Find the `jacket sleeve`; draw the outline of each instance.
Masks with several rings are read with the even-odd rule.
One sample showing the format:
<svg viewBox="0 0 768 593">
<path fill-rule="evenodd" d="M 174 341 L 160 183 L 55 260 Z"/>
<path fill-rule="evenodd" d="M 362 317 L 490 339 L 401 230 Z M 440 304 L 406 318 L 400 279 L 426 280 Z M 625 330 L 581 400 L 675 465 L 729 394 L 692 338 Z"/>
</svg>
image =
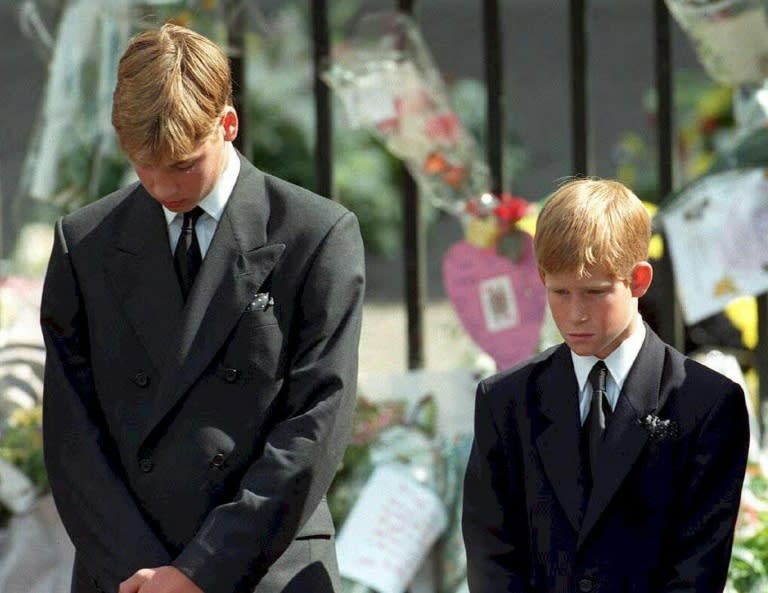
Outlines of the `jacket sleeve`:
<svg viewBox="0 0 768 593">
<path fill-rule="evenodd" d="M 500 434 L 489 405 L 485 387 L 483 383 L 478 386 L 475 404 L 474 438 L 464 482 L 462 527 L 467 556 L 467 575 L 469 588 L 472 593 L 527 593 L 530 570 L 528 549 L 526 543 L 526 512 L 523 485 L 514 479 L 522 473 L 515 470 L 519 463 L 519 459 L 511 459 L 506 454 L 502 442 L 504 435 Z"/>
<path fill-rule="evenodd" d="M 195 536 L 173 563 L 207 593 L 227 593 L 251 589 L 293 540 L 329 488 L 350 437 L 356 394 L 358 350 L 364 288 L 363 248 L 356 217 L 346 212 L 334 224 L 315 251 L 296 304 L 296 309 L 301 312 L 298 332 L 289 346 L 290 364 L 280 395 L 283 407 L 281 416 L 267 437 L 263 452 L 246 471 L 235 499 L 212 510 Z"/>
<path fill-rule="evenodd" d="M 87 318 L 67 249 L 62 220 L 56 226 L 54 244 L 45 279 L 41 309 L 41 325 L 46 347 L 43 407 L 43 430 L 45 462 L 52 493 L 62 520 L 77 550 L 77 555 L 97 588 L 110 593 L 116 592 L 121 581 L 140 568 L 168 564 L 170 560 L 168 552 L 147 523 L 123 479 L 110 438 L 105 429 L 95 390 L 90 363 Z"/>
<path fill-rule="evenodd" d="M 674 527 L 676 535 L 668 549 L 665 585 L 659 590 L 665 593 L 722 593 L 726 582 L 747 459 L 749 440 L 748 416 L 742 389 L 734 383 L 705 418 L 699 431 L 695 450 L 691 455 L 691 467 L 687 477 L 687 488 L 681 500 L 679 520 Z"/>
</svg>

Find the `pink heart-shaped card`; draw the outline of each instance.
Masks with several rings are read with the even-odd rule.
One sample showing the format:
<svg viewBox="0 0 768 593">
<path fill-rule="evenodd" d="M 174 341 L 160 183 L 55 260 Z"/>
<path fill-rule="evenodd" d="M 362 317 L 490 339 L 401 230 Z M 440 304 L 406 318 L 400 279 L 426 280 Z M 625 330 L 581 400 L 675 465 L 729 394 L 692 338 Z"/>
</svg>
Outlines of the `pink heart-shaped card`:
<svg viewBox="0 0 768 593">
<path fill-rule="evenodd" d="M 534 354 L 538 345 L 545 309 L 546 297 L 544 288 L 540 280 L 533 252 L 533 243 L 530 234 L 519 232 L 522 243 L 516 262 L 492 250 L 479 248 L 465 241 L 460 242 L 449 248 L 443 260 L 442 270 L 444 287 L 464 327 L 474 342 L 494 359 L 499 370 L 504 370 Z"/>
</svg>

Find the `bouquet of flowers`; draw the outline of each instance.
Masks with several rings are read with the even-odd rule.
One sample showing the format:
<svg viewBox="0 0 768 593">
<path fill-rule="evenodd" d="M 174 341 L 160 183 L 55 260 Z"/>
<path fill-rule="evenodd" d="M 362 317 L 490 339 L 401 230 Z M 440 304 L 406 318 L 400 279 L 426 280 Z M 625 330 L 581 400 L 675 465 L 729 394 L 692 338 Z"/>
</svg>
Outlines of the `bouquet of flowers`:
<svg viewBox="0 0 768 593">
<path fill-rule="evenodd" d="M 335 46 L 333 61 L 325 71 L 324 78 L 341 98 L 351 127 L 366 128 L 380 138 L 391 153 L 402 160 L 416 180 L 422 192 L 435 205 L 455 214 L 461 213 L 467 199 L 485 192 L 489 183 L 488 169 L 482 159 L 477 158 L 477 148 L 474 140 L 450 105 L 442 78 L 414 22 L 404 13 L 381 12 L 367 15 L 360 22 L 355 32 L 346 42 Z"/>
</svg>

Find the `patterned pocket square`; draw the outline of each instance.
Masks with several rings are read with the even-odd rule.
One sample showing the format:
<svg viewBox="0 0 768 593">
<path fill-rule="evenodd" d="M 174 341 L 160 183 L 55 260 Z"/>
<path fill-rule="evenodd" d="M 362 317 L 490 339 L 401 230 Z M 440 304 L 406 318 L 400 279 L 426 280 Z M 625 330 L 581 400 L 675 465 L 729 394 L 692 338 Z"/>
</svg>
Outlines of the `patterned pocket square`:
<svg viewBox="0 0 768 593">
<path fill-rule="evenodd" d="M 246 311 L 267 311 L 270 307 L 274 306 L 274 300 L 270 294 L 266 292 L 254 294 L 251 301 L 246 308 Z"/>
</svg>

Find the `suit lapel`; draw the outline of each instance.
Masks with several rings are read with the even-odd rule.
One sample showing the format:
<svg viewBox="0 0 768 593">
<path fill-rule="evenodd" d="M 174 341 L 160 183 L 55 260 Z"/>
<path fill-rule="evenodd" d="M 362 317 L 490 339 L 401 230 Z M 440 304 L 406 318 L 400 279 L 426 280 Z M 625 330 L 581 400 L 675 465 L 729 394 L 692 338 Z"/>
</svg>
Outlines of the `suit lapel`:
<svg viewBox="0 0 768 593">
<path fill-rule="evenodd" d="M 286 245 L 281 244 L 266 245 L 266 222 L 268 218 L 268 208 L 263 175 L 241 158 L 241 173 L 225 209 L 182 314 L 174 348 L 170 356 L 157 393 L 145 432 L 144 439 L 195 382 L 225 341 L 257 291 L 277 263 Z"/>
<path fill-rule="evenodd" d="M 107 249 L 104 260 L 106 272 L 131 324 L 157 369 L 163 369 L 169 348 L 169 336 L 175 336 L 183 305 L 182 296 L 174 273 L 167 232 L 167 225 L 161 208 L 157 202 L 151 198 L 140 185 L 135 190 L 116 213 L 115 237 L 111 238 L 111 247 Z"/>
<path fill-rule="evenodd" d="M 581 546 L 603 511 L 608 505 L 638 457 L 648 439 L 648 433 L 639 422 L 643 417 L 660 409 L 666 399 L 671 385 L 662 381 L 665 361 L 665 345 L 646 325 L 646 335 L 643 345 L 623 387 L 607 432 L 604 445 L 600 451 L 599 462 L 590 498 L 587 507 L 577 546 Z"/>
<path fill-rule="evenodd" d="M 580 428 L 578 406 L 578 387 L 569 350 L 564 344 L 554 352 L 552 359 L 552 368 L 541 373 L 536 382 L 536 388 L 540 398 L 541 411 L 550 423 L 539 434 L 535 441 L 544 469 L 560 503 L 574 529 L 578 531 L 581 521 L 582 492 L 580 485 L 579 433 Z"/>
</svg>

